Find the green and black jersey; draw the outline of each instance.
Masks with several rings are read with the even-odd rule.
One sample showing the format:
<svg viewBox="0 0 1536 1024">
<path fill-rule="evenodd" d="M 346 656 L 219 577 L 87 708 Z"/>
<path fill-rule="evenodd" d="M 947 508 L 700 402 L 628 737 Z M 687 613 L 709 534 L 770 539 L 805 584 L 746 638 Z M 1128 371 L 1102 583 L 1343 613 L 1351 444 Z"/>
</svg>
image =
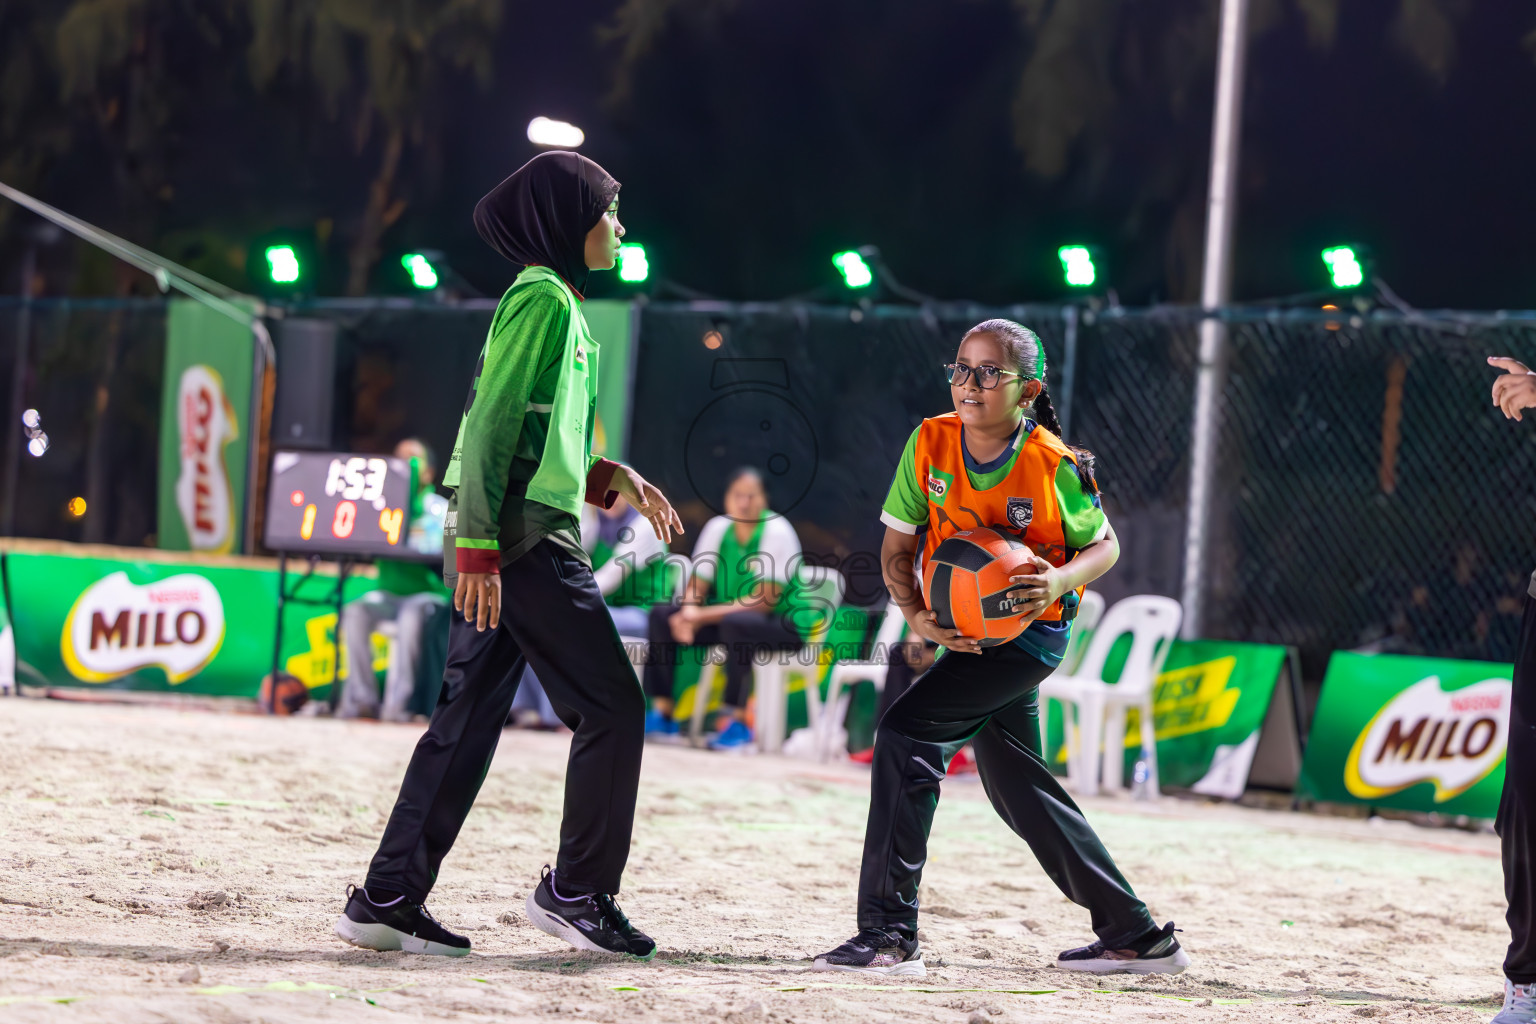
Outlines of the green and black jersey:
<svg viewBox="0 0 1536 1024">
<path fill-rule="evenodd" d="M 584 497 L 602 504 L 615 464 L 590 455 L 595 412 L 598 349 L 586 327 L 576 297 L 554 273 L 540 266 L 526 268 L 498 304 L 443 483 L 455 491 L 445 525 L 445 573 L 498 571 L 547 537 L 585 561 L 577 515 Z"/>
</svg>

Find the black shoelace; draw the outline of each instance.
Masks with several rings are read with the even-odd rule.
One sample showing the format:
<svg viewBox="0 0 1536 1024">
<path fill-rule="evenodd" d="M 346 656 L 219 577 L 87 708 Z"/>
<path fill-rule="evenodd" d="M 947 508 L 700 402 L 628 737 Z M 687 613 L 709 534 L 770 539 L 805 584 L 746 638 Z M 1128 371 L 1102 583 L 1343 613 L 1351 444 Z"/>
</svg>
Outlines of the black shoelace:
<svg viewBox="0 0 1536 1024">
<path fill-rule="evenodd" d="M 611 895 L 603 894 L 592 897 L 592 901 L 614 929 L 621 934 L 626 934 L 633 929 L 625 915 L 619 907 L 615 899 Z"/>
<path fill-rule="evenodd" d="M 888 947 L 902 948 L 902 938 L 899 933 L 875 928 L 865 928 L 852 940 L 852 944 L 866 947 L 872 950 Z"/>
</svg>

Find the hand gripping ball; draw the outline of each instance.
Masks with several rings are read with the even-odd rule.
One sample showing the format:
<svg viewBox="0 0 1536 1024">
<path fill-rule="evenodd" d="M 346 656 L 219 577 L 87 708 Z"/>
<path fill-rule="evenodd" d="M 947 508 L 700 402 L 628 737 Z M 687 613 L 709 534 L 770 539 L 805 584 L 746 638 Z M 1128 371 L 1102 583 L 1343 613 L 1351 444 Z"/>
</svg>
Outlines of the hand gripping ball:
<svg viewBox="0 0 1536 1024">
<path fill-rule="evenodd" d="M 974 528 L 957 533 L 941 542 L 923 568 L 924 595 L 940 626 L 959 630 L 964 637 L 980 639 L 982 647 L 1004 644 L 1018 636 L 1027 626 L 1023 611 L 1016 611 L 1014 603 L 1006 594 L 1015 587 L 1009 577 L 1032 572 L 1031 550 L 1015 537 L 996 528 Z"/>
</svg>

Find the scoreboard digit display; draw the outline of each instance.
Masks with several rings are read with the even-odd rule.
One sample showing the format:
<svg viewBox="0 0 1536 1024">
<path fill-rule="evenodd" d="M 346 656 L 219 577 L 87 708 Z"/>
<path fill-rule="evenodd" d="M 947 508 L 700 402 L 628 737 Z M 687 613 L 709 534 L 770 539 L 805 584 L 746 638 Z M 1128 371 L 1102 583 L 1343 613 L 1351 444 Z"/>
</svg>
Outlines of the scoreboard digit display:
<svg viewBox="0 0 1536 1024">
<path fill-rule="evenodd" d="M 411 503 L 415 482 L 409 462 L 393 457 L 347 453 L 280 451 L 273 455 L 263 544 L 273 551 L 411 559 L 415 556 L 407 544 Z"/>
</svg>

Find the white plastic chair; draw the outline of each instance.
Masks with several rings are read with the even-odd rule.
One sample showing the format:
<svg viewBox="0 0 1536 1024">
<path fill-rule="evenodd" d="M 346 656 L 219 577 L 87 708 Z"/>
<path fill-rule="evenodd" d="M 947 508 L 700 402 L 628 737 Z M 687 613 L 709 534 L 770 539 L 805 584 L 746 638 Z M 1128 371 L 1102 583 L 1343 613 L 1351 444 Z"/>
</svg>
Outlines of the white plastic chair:
<svg viewBox="0 0 1536 1024">
<path fill-rule="evenodd" d="M 811 606 L 826 609 L 826 614 L 800 652 L 781 651 L 768 664 L 754 664 L 753 671 L 756 717 L 754 733 L 757 746 L 765 752 L 779 752 L 785 740 L 788 696 L 787 687 L 791 659 L 817 651 L 828 635 L 845 592 L 845 581 L 841 573 L 831 568 L 802 564 L 798 572 L 798 580 L 803 594 Z M 694 743 L 701 743 L 707 710 L 723 663 L 728 654 L 722 645 L 712 647 L 700 674 L 694 696 L 690 734 Z M 820 716 L 820 704 L 815 677 L 818 661 L 805 666 L 808 681 L 805 689 L 808 717 L 813 727 Z"/>
<path fill-rule="evenodd" d="M 1069 675 L 1075 674 L 1094 631 L 1103 617 L 1106 605 L 1105 599 L 1097 591 L 1085 590 L 1082 596 L 1069 641 L 1059 672 Z"/>
<path fill-rule="evenodd" d="M 834 664 L 829 674 L 827 694 L 819 716 L 811 723 L 815 733 L 817 759 L 824 762 L 833 758 L 839 724 L 844 720 L 854 684 L 865 679 L 873 683 L 877 692 L 883 691 L 890 665 L 889 660 L 893 648 L 900 643 L 906 629 L 906 622 L 899 608 L 893 602 L 887 604 L 873 642 L 873 660 L 862 662 L 841 662 Z M 848 698 L 842 696 L 844 686 L 850 687 Z"/>
<path fill-rule="evenodd" d="M 1075 674 L 1050 676 L 1039 686 L 1040 701 L 1059 700 L 1063 706 L 1063 729 L 1068 742 L 1068 778 L 1070 787 L 1084 796 L 1098 793 L 1101 779 L 1108 789 L 1119 789 L 1123 775 L 1125 717 L 1128 707 L 1139 710 L 1141 741 L 1147 751 L 1150 791 L 1158 792 L 1153 700 L 1155 684 L 1181 623 L 1182 609 L 1175 599 L 1150 594 L 1126 598 L 1107 610 L 1095 631 Z M 1103 681 L 1104 664 L 1116 640 L 1129 632 L 1133 641 L 1117 684 Z M 1070 742 L 1071 718 L 1069 707 L 1077 712 L 1079 739 L 1075 752 Z"/>
</svg>

